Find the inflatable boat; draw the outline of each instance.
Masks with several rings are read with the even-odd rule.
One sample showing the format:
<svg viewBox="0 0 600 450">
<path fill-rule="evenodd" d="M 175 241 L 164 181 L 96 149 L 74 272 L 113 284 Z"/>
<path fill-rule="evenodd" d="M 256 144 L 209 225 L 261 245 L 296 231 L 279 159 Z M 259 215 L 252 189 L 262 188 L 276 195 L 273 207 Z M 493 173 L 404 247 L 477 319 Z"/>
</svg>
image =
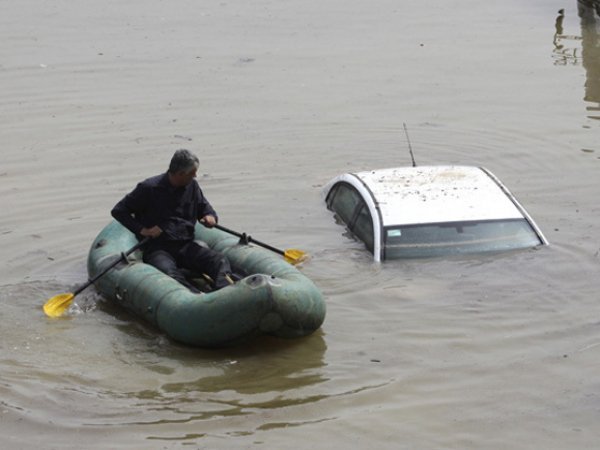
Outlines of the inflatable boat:
<svg viewBox="0 0 600 450">
<path fill-rule="evenodd" d="M 164 332 L 173 339 L 184 344 L 203 347 L 216 347 L 236 344 L 262 334 L 266 334 L 285 338 L 297 338 L 311 334 L 320 327 L 324 320 L 326 308 L 322 295 L 315 285 L 296 268 L 272 252 L 246 243 L 226 232 L 196 224 L 195 238 L 227 256 L 238 281 L 228 287 L 212 291 L 208 282 L 199 274 L 191 274 L 201 291 L 195 293 L 154 267 L 142 262 L 143 248 L 126 256 L 124 252 L 137 244 L 136 236 L 114 220 L 106 226 L 95 239 L 89 252 L 87 265 L 90 278 L 100 273 L 119 257 L 123 260 L 94 283 L 101 294 L 126 308 Z"/>
</svg>

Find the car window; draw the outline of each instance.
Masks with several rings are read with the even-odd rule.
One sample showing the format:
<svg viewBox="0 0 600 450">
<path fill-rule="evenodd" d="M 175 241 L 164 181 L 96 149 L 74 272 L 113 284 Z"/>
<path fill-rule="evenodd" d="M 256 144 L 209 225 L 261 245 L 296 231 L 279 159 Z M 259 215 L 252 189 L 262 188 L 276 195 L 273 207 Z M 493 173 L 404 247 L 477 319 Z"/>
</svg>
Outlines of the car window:
<svg viewBox="0 0 600 450">
<path fill-rule="evenodd" d="M 356 211 L 356 208 L 361 201 L 360 194 L 351 186 L 345 183 L 338 183 L 336 187 L 331 192 L 328 199 L 328 207 L 332 210 L 339 216 L 342 221 L 348 225 L 352 220 Z"/>
<path fill-rule="evenodd" d="M 360 240 L 364 242 L 369 251 L 373 252 L 374 240 L 373 225 L 372 218 L 367 206 L 361 201 L 362 205 L 355 221 L 351 230 Z"/>
<path fill-rule="evenodd" d="M 369 251 L 373 252 L 374 244 L 374 235 L 372 218 L 368 208 L 365 202 L 355 188 L 345 183 L 339 183 L 328 199 L 328 205 L 338 216 L 344 222 L 348 228 L 357 238 L 363 242 Z"/>
<path fill-rule="evenodd" d="M 540 238 L 525 219 L 510 219 L 506 220 L 480 221 L 389 227 L 385 231 L 385 259 L 424 257 L 494 251 L 501 251 L 532 247 L 542 244 Z"/>
</svg>

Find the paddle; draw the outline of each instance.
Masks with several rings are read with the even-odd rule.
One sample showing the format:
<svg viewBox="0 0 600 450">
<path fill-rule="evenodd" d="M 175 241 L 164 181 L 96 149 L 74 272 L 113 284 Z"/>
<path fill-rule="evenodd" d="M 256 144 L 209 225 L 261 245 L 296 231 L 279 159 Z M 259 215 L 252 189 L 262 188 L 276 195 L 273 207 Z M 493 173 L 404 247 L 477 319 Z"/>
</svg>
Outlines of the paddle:
<svg viewBox="0 0 600 450">
<path fill-rule="evenodd" d="M 150 240 L 150 236 L 145 238 L 118 258 L 107 267 L 99 274 L 81 286 L 72 293 L 67 293 L 59 294 L 49 299 L 43 306 L 44 312 L 50 317 L 59 317 L 68 309 L 76 295 L 77 295 L 96 281 L 107 273 L 111 269 L 116 266 L 119 262 L 123 260 L 130 254 L 137 250 Z"/>
<path fill-rule="evenodd" d="M 283 256 L 286 260 L 288 262 L 292 264 L 297 264 L 303 261 L 307 258 L 307 254 L 301 250 L 297 249 L 286 249 L 285 251 L 271 246 L 267 244 L 254 239 L 244 233 L 240 233 L 229 229 L 218 224 L 213 225 L 218 229 L 238 237 L 243 241 L 247 243 L 251 242 L 258 245 L 270 250 Z"/>
</svg>

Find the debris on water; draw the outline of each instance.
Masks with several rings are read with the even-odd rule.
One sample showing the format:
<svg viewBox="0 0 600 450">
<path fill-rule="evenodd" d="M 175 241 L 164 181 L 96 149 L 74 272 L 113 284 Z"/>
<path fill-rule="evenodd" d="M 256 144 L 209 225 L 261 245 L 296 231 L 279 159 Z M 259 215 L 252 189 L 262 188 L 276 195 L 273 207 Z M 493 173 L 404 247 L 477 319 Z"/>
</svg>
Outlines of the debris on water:
<svg viewBox="0 0 600 450">
<path fill-rule="evenodd" d="M 174 138 L 185 140 L 191 142 L 193 139 L 189 137 L 181 135 L 174 135 Z"/>
</svg>

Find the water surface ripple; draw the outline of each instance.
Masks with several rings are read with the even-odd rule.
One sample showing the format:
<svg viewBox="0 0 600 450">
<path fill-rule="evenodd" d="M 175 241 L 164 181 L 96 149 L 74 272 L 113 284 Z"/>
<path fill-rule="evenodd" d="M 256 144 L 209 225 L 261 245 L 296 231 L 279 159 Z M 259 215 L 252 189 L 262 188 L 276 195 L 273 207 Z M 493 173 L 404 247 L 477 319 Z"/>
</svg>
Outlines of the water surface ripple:
<svg viewBox="0 0 600 450">
<path fill-rule="evenodd" d="M 0 4 L 2 159 L 0 167 L 0 304 L 2 308 L 0 351 L 0 442 L 3 448 L 316 448 L 557 448 L 594 448 L 598 443 L 600 355 L 598 173 L 600 166 L 598 107 L 600 100 L 599 16 L 593 2 L 515 1 L 485 3 L 468 0 L 422 4 L 392 1 L 214 2 L 120 2 L 9 0 Z M 85 282 L 88 246 L 108 220 L 111 207 L 142 178 L 163 172 L 174 149 L 188 147 L 200 155 L 199 182 L 219 213 L 222 224 L 282 248 L 302 248 L 312 257 L 301 269 L 324 291 L 329 311 L 322 329 L 306 339 L 286 342 L 264 337 L 241 347 L 209 351 L 181 346 L 89 290 L 81 294 L 67 317 L 50 321 L 40 309 L 45 300 Z M 375 264 L 361 245 L 348 237 L 322 204 L 321 189 L 330 178 L 342 172 L 411 164 L 402 124 L 406 122 L 417 164 L 480 164 L 499 176 L 534 217 L 551 243 L 550 247 L 501 255 Z"/>
</svg>

